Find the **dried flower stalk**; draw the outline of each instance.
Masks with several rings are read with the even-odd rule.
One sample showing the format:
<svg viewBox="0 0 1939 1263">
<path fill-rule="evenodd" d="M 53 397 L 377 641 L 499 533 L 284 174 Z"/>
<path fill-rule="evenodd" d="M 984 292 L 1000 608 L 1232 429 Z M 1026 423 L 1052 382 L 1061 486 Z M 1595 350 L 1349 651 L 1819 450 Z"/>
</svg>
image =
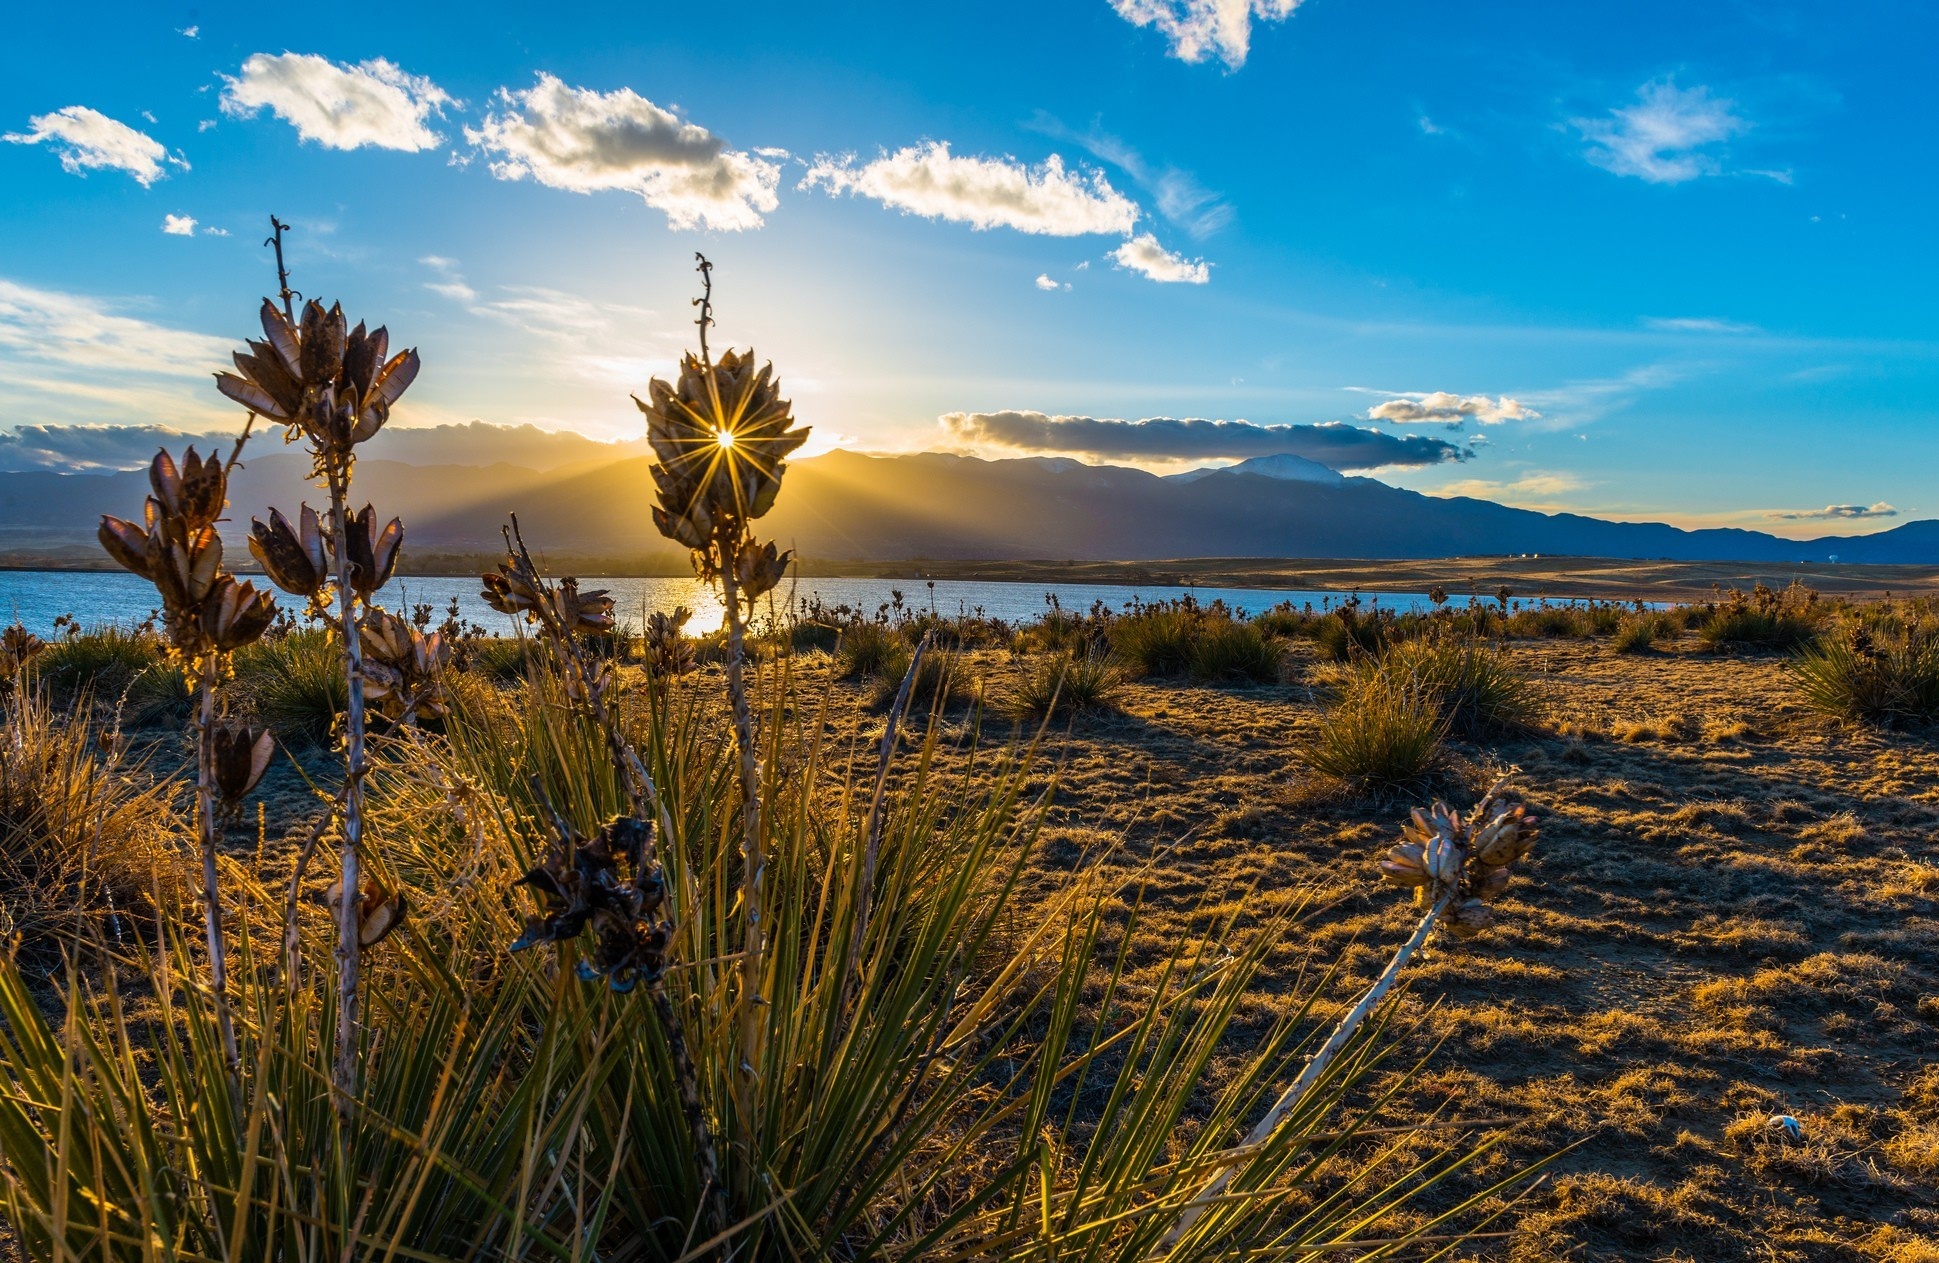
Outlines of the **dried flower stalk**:
<svg viewBox="0 0 1939 1263">
<path fill-rule="evenodd" d="M 165 450 L 158 453 L 149 469 L 151 492 L 145 503 L 143 524 L 105 515 L 97 533 L 104 550 L 122 566 L 152 581 L 162 601 L 164 635 L 171 656 L 196 680 L 200 695 L 197 717 L 197 815 L 202 867 L 205 927 L 216 1016 L 231 1083 L 239 1082 L 239 1056 L 229 1003 L 226 946 L 221 922 L 217 854 L 221 828 L 216 797 L 234 808 L 259 779 L 269 759 L 268 735 L 217 728 L 216 695 L 230 652 L 261 637 L 276 613 L 270 594 L 236 578 L 222 567 L 223 549 L 216 527 L 227 504 L 227 478 L 248 432 L 247 425 L 226 467 L 218 452 L 203 460 L 191 446 L 180 465 Z"/>
<path fill-rule="evenodd" d="M 1381 875 L 1392 884 L 1411 888 L 1423 913 L 1415 929 L 1369 988 L 1339 1022 L 1292 1083 L 1232 1153 L 1243 1154 L 1263 1144 L 1310 1091 L 1395 984 L 1401 973 L 1439 925 L 1457 938 L 1472 938 L 1493 921 L 1486 901 L 1507 887 L 1511 867 L 1530 852 L 1539 837 L 1539 822 L 1521 805 L 1500 803 L 1511 778 L 1503 776 L 1464 817 L 1438 801 L 1427 812 L 1416 807 L 1398 842 L 1380 863 Z M 1161 1258 L 1179 1243 L 1225 1190 L 1238 1166 L 1235 1158 L 1218 1167 L 1215 1175 L 1186 1206 L 1151 1256 Z"/>
<path fill-rule="evenodd" d="M 676 384 L 653 378 L 645 401 L 634 399 L 646 419 L 648 439 L 659 462 L 650 468 L 658 493 L 653 522 L 664 536 L 689 548 L 697 574 L 722 592 L 728 641 L 725 673 L 738 750 L 742 811 L 742 909 L 745 939 L 739 962 L 743 1126 L 751 1131 L 757 1118 L 745 1087 L 760 1074 L 766 1041 L 766 924 L 764 892 L 766 861 L 762 843 L 760 766 L 745 676 L 745 616 L 753 601 L 777 586 L 793 556 L 753 537 L 750 523 L 769 512 L 778 497 L 787 457 L 808 438 L 807 428 L 793 428 L 792 406 L 781 395 L 771 364 L 757 369 L 755 354 L 726 351 L 717 363 L 710 355 L 706 331 L 712 326 L 711 263 L 696 254 L 704 292 L 697 300 L 700 352 L 684 356 Z"/>
<path fill-rule="evenodd" d="M 359 613 L 389 577 L 402 539 L 402 524 L 394 519 L 380 530 L 369 506 L 353 519 L 347 504 L 357 446 L 377 434 L 421 367 L 415 349 L 390 355 L 387 329 L 348 328 L 341 306 L 309 301 L 298 319 L 290 310 L 288 285 L 281 261 L 281 224 L 272 218 L 284 307 L 265 297 L 259 314 L 264 336 L 233 356 L 237 372 L 217 374 L 218 389 L 227 397 L 287 427 L 287 436 L 307 439 L 316 476 L 330 495 L 327 570 L 315 517 L 305 507 L 296 530 L 277 512 L 268 526 L 256 522 L 250 545 L 272 580 L 322 613 L 334 596 L 348 689 L 345 725 L 345 765 L 337 906 L 338 1023 L 333 1081 L 339 1110 L 347 1117 L 356 1096 L 360 951 L 372 939 L 365 922 L 398 915 L 402 906 L 367 888 L 361 877 L 367 691 Z"/>
</svg>

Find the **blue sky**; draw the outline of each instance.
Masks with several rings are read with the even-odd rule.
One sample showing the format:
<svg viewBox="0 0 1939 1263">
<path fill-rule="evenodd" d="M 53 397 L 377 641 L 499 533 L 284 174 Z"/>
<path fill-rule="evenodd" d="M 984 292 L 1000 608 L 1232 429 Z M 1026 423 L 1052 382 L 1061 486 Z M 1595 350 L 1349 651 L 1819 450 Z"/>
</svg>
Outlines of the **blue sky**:
<svg viewBox="0 0 1939 1263">
<path fill-rule="evenodd" d="M 355 23 L 303 6 L 94 6 L 79 37 L 70 12 L 43 6 L 13 18 L 0 101 L 0 427 L 157 423 L 200 432 L 232 422 L 207 380 L 273 280 L 262 240 L 270 211 L 289 221 L 294 284 L 419 345 L 427 368 L 395 425 L 488 421 L 630 439 L 639 425 L 628 399 L 690 339 L 693 251 L 716 261 L 719 337 L 771 356 L 823 446 L 1068 454 L 1165 470 L 1339 440 L 1347 423 L 1388 482 L 1538 507 L 1809 534 L 1876 529 L 1939 512 L 1929 473 L 1939 455 L 1939 322 L 1933 308 L 1937 11 L 1919 2 L 1449 6 L 1398 0 L 1041 0 L 971 5 L 626 5 L 421 7 Z M 1225 426 L 1139 426 L 1146 418 L 1203 418 Z"/>
</svg>

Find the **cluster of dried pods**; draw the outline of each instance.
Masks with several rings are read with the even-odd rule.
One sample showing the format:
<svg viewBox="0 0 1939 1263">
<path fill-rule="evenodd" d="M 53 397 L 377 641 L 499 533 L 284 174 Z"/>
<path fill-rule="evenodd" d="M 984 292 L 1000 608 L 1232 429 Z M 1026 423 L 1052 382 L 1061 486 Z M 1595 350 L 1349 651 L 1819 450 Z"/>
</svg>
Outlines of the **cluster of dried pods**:
<svg viewBox="0 0 1939 1263">
<path fill-rule="evenodd" d="M 203 460 L 191 446 L 179 466 L 166 450 L 157 454 L 149 469 L 151 493 L 146 500 L 142 525 L 110 515 L 104 516 L 97 535 L 105 551 L 119 564 L 153 583 L 162 600 L 164 629 L 171 648 L 185 661 L 198 662 L 208 654 L 230 652 L 261 637 L 276 613 L 272 597 L 223 569 L 223 546 L 215 527 L 227 503 L 227 471 L 218 452 Z"/>
<path fill-rule="evenodd" d="M 658 915 L 665 895 L 660 869 L 649 860 L 652 825 L 644 821 L 619 815 L 590 838 L 578 836 L 562 823 L 554 823 L 559 833 L 544 862 L 525 873 L 515 885 L 531 886 L 540 896 L 544 913 L 527 919 L 523 933 L 509 948 L 515 952 L 543 943 L 572 941 L 591 928 L 593 949 L 578 961 L 577 974 L 584 981 L 604 980 L 614 992 L 630 992 L 639 982 L 656 982 L 663 972 L 671 927 Z"/>
<path fill-rule="evenodd" d="M 1492 794 L 1465 817 L 1438 800 L 1427 811 L 1415 807 L 1399 841 L 1379 864 L 1382 877 L 1396 885 L 1414 889 L 1416 903 L 1426 909 L 1452 897 L 1444 927 L 1457 938 L 1471 938 L 1492 924 L 1493 913 L 1487 902 L 1509 886 L 1512 866 L 1530 852 L 1539 837 L 1539 822 L 1523 805 L 1492 802 Z"/>
</svg>

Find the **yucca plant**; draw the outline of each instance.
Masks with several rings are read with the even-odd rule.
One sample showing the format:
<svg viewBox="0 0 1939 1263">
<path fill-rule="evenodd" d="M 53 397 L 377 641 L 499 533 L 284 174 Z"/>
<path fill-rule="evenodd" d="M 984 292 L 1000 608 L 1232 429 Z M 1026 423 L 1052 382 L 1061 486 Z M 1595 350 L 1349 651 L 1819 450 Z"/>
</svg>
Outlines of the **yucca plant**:
<svg viewBox="0 0 1939 1263">
<path fill-rule="evenodd" d="M 1912 630 L 1875 632 L 1859 623 L 1852 623 L 1841 637 L 1828 637 L 1801 652 L 1790 664 L 1792 676 L 1807 706 L 1820 713 L 1840 720 L 1906 727 L 1939 722 L 1939 638 Z"/>
<path fill-rule="evenodd" d="M 287 438 L 307 442 L 314 476 L 330 497 L 327 522 L 304 504 L 294 523 L 272 508 L 269 523 L 253 521 L 250 548 L 275 586 L 309 602 L 311 614 L 330 622 L 340 640 L 346 684 L 344 735 L 345 773 L 342 801 L 337 895 L 339 934 L 335 956 L 338 976 L 336 1086 L 344 1111 L 355 1096 L 359 956 L 365 912 L 390 907 L 382 890 L 367 887 L 361 875 L 367 701 L 381 700 L 398 687 L 394 679 L 422 657 L 435 664 L 438 647 L 405 626 L 401 661 L 364 655 L 364 625 L 372 616 L 371 597 L 392 575 L 404 531 L 398 518 L 381 526 L 371 505 L 352 516 L 349 494 L 357 447 L 378 433 L 421 367 L 414 348 L 390 355 L 388 329 L 349 328 L 341 306 L 308 301 L 299 319 L 292 307 L 282 248 L 283 226 L 272 216 L 281 302 L 265 297 L 258 313 L 264 337 L 233 356 L 236 372 L 217 373 L 218 390 L 256 415 L 284 424 Z M 394 638 L 379 634 L 378 643 L 395 649 Z"/>
<path fill-rule="evenodd" d="M 1353 670 L 1363 679 L 1379 675 L 1398 682 L 1402 688 L 1432 700 L 1448 732 L 1458 737 L 1471 738 L 1521 731 L 1533 721 L 1537 699 L 1534 682 L 1512 662 L 1502 649 L 1485 641 L 1445 632 L 1398 642 L 1377 659 L 1362 659 Z"/>
<path fill-rule="evenodd" d="M 1125 668 L 1111 655 L 1093 651 L 1084 655 L 1042 654 L 1021 673 L 1010 699 L 1014 709 L 1023 717 L 1085 714 L 1113 709 L 1125 687 Z"/>
<path fill-rule="evenodd" d="M 1301 990 L 1261 1032 L 1248 1014 L 1269 957 L 1297 926 L 1223 893 L 1149 961 L 1142 886 L 1109 864 L 1054 892 L 1031 892 L 1024 873 L 1045 808 L 1032 749 L 994 753 L 948 772 L 931 724 L 901 775 L 828 787 L 817 704 L 782 675 L 764 703 L 770 923 L 764 992 L 772 997 L 763 1058 L 749 1075 L 731 985 L 741 930 L 739 779 L 730 721 L 691 692 L 638 694 L 619 722 L 657 787 L 661 886 L 676 910 L 663 951 L 664 1006 L 610 984 L 598 943 L 567 937 L 552 954 L 503 952 L 522 926 L 496 891 L 545 861 L 563 827 L 590 838 L 633 807 L 629 779 L 560 665 L 547 665 L 507 705 L 459 690 L 443 736 L 401 730 L 373 744 L 367 811 L 386 840 L 372 875 L 419 910 L 367 956 L 356 1108 L 341 1117 L 332 1088 L 335 985 L 326 973 L 278 974 L 276 944 L 256 940 L 245 915 L 233 943 L 242 1082 L 229 1090 L 210 993 L 188 983 L 200 960 L 166 933 L 142 961 L 160 1009 L 139 1021 L 121 1008 L 115 975 L 68 974 L 44 1010 L 14 962 L 0 964 L 0 1102 L 0 1202 L 31 1259 L 210 1258 L 236 1263 L 348 1257 L 540 1259 L 956 1259 L 1382 1257 L 1438 1248 L 1495 1212 L 1506 1185 L 1473 1186 L 1466 1169 L 1492 1142 L 1456 1143 L 1481 1127 L 1364 1135 L 1371 1109 L 1406 1086 L 1382 997 L 1356 999 L 1345 1032 L 1314 1021 L 1322 989 Z M 693 1113 L 725 1139 L 714 1176 L 695 1155 Z M 297 927 L 314 945 L 335 937 L 322 911 Z M 243 907 L 275 902 L 237 873 Z M 1445 1136 L 1428 1159 L 1408 1154 L 1429 1133 Z M 673 1039 L 684 1031 L 691 1097 Z"/>
<path fill-rule="evenodd" d="M 108 623 L 77 630 L 48 644 L 24 661 L 22 670 L 53 690 L 57 701 L 64 702 L 85 691 L 98 698 L 116 698 L 135 682 L 165 665 L 166 646 L 155 633 L 115 623 Z"/>
<path fill-rule="evenodd" d="M 1417 789 L 1439 768 L 1445 759 L 1444 742 L 1447 725 L 1438 697 L 1424 685 L 1397 675 L 1375 671 L 1351 678 L 1322 716 L 1319 732 L 1303 750 L 1307 763 L 1322 775 L 1349 789 L 1375 795 Z"/>
<path fill-rule="evenodd" d="M 895 673 L 892 668 L 906 651 L 907 643 L 897 632 L 879 623 L 867 622 L 853 622 L 842 628 L 835 652 L 840 673 L 849 678 L 872 678 Z"/>
<path fill-rule="evenodd" d="M 725 676 L 739 758 L 743 852 L 740 896 L 746 912 L 737 1000 L 748 1065 L 759 1065 L 767 1024 L 763 1008 L 771 1002 L 761 990 L 768 927 L 763 911 L 767 865 L 762 848 L 760 759 L 745 676 L 747 615 L 756 599 L 775 588 L 787 570 L 793 554 L 756 541 L 751 525 L 776 503 L 789 456 L 808 438 L 808 429 L 795 427 L 790 402 L 783 398 L 771 364 L 757 369 L 755 354 L 727 350 L 716 364 L 709 350 L 706 333 L 713 324 L 711 262 L 696 253 L 703 292 L 698 300 L 699 353 L 685 355 L 676 384 L 653 378 L 646 401 L 634 400 L 647 421 L 647 437 L 658 461 L 650 468 L 659 496 L 651 514 L 658 531 L 689 549 L 698 575 L 722 594 L 727 637 Z M 743 1111 L 743 1125 L 756 1124 L 752 1111 Z"/>
<path fill-rule="evenodd" d="M 1251 621 L 1210 620 L 1202 627 L 1192 650 L 1190 673 L 1195 680 L 1211 683 L 1272 683 L 1277 681 L 1284 652 L 1281 645 L 1269 639 Z"/>
<path fill-rule="evenodd" d="M 1109 629 L 1111 650 L 1133 670 L 1144 676 L 1176 676 L 1185 674 L 1192 666 L 1201 615 L 1197 610 L 1177 605 L 1159 605 L 1140 610 L 1115 620 Z"/>
<path fill-rule="evenodd" d="M 236 691 L 242 703 L 286 742 L 326 745 L 348 702 L 348 684 L 342 668 L 342 655 L 329 630 L 319 627 L 300 629 L 283 635 L 267 637 L 239 652 L 234 659 Z"/>
<path fill-rule="evenodd" d="M 227 968 L 217 853 L 223 819 L 233 814 L 264 772 L 274 747 L 267 731 L 217 723 L 217 690 L 235 651 L 261 638 L 275 614 L 272 597 L 223 568 L 223 545 L 215 528 L 227 506 L 227 481 L 249 432 L 247 424 L 225 466 L 219 451 L 202 460 L 191 446 L 180 465 L 164 450 L 149 465 L 150 488 L 141 525 L 105 514 L 97 534 L 104 551 L 119 564 L 153 583 L 162 604 L 163 635 L 172 663 L 196 680 L 198 690 L 196 795 L 203 877 L 204 919 L 216 1015 L 231 1081 L 239 1075 L 238 1051 L 227 999 Z"/>
</svg>

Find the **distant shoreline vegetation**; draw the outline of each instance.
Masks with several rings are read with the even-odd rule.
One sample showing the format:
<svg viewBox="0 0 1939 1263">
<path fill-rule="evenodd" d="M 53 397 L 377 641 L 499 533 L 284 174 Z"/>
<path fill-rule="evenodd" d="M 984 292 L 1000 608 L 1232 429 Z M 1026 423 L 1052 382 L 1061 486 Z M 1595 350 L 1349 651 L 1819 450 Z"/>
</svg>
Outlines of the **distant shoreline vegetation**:
<svg viewBox="0 0 1939 1263">
<path fill-rule="evenodd" d="M 1460 600 L 1474 594 L 1491 598 L 1498 586 L 1508 585 L 1519 599 L 1707 599 L 1715 587 L 1785 586 L 1797 579 L 1828 595 L 1867 596 L 1939 592 L 1939 565 L 1667 561 L 1604 557 L 1473 555 L 1431 559 L 1252 558 L 1184 558 L 1149 561 L 934 559 L 867 561 L 801 558 L 796 571 L 799 577 L 1037 583 L 1147 587 L 1185 587 L 1415 594 L 1439 583 Z M 557 552 L 546 559 L 551 569 L 584 577 L 691 578 L 685 561 L 661 556 L 604 556 Z M 397 574 L 423 578 L 470 576 L 492 567 L 496 553 L 427 550 L 400 558 Z M 89 557 L 21 551 L 0 556 L 0 572 L 78 573 L 111 571 L 113 567 Z"/>
</svg>

